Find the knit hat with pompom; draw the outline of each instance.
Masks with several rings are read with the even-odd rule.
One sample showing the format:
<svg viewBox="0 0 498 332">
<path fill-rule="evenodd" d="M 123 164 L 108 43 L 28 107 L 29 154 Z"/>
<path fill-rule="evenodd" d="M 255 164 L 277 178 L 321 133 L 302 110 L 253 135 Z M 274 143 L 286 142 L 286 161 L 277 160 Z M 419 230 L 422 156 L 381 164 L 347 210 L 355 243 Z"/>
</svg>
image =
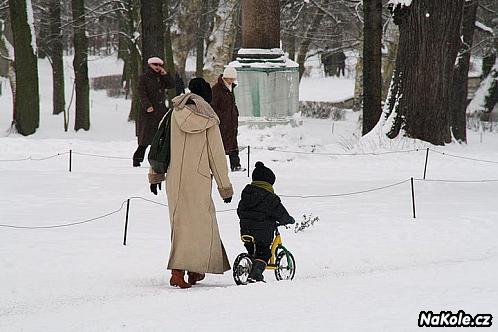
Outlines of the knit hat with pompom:
<svg viewBox="0 0 498 332">
<path fill-rule="evenodd" d="M 271 184 L 272 185 L 275 183 L 276 177 L 272 170 L 264 165 L 263 162 L 259 161 L 255 163 L 255 167 L 252 173 L 252 180 L 255 181 L 264 181 Z"/>
</svg>

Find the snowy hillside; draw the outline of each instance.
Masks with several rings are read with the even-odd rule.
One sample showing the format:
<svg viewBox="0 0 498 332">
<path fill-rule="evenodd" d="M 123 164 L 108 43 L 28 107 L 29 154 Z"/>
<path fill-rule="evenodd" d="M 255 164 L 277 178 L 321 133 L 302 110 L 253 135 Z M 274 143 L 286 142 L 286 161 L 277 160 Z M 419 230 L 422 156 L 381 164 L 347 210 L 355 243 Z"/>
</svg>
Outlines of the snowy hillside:
<svg viewBox="0 0 498 332">
<path fill-rule="evenodd" d="M 435 147 L 411 141 L 397 141 L 389 147 L 375 145 L 372 141 L 358 145 L 354 137 L 357 115 L 349 111 L 345 122 L 302 118 L 303 126 L 280 126 L 264 129 L 240 127 L 239 145 L 250 146 L 250 165 L 262 159 L 277 175 L 275 189 L 290 212 L 298 220 L 310 213 L 320 218 L 318 223 L 302 232 L 294 233 L 293 229 L 282 229 L 283 242 L 295 255 L 297 270 L 294 281 L 276 281 L 271 271 L 264 272 L 267 283 L 236 286 L 230 273 L 208 276 L 199 284 L 186 291 L 170 287 L 166 266 L 169 250 L 169 223 L 164 189 L 157 197 L 149 193 L 145 167 L 131 168 L 131 155 L 136 147 L 133 124 L 127 122 L 129 100 L 107 98 L 104 92 L 92 91 L 91 132 L 64 133 L 62 116 L 51 116 L 50 66 L 42 60 L 40 67 L 42 113 L 40 130 L 29 138 L 6 133 L 10 123 L 10 92 L 5 88 L 0 103 L 0 331 L 400 331 L 416 331 L 420 311 L 463 310 L 468 314 L 488 313 L 498 316 L 498 171 L 498 136 L 469 132 L 469 144 Z M 242 188 L 250 181 L 246 173 L 230 173 L 236 194 L 231 204 L 225 204 L 213 190 L 221 236 L 231 262 L 243 250 L 235 211 Z M 91 75 L 119 72 L 120 64 L 107 58 L 90 64 Z M 122 244 L 127 199 L 131 198 L 127 245 Z M 410 177 L 414 178 L 416 219 L 413 213 Z M 431 148 L 424 182 L 423 178 L 427 147 Z M 247 165 L 247 148 L 240 152 L 243 165 Z M 71 78 L 68 71 L 66 96 L 70 96 Z M 69 150 L 72 154 L 71 173 L 69 167 Z M 65 227 L 49 227 L 80 223 Z"/>
</svg>

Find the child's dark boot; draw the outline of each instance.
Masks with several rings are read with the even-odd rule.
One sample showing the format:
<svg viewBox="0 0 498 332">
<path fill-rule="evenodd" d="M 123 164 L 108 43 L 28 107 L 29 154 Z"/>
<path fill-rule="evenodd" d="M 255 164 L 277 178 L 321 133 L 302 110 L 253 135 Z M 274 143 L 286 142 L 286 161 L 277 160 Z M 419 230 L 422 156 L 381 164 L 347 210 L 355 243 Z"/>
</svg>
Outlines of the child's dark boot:
<svg viewBox="0 0 498 332">
<path fill-rule="evenodd" d="M 259 259 L 255 259 L 250 273 L 248 277 L 248 281 L 251 282 L 259 282 L 264 281 L 263 273 L 267 265 L 265 261 Z"/>
</svg>

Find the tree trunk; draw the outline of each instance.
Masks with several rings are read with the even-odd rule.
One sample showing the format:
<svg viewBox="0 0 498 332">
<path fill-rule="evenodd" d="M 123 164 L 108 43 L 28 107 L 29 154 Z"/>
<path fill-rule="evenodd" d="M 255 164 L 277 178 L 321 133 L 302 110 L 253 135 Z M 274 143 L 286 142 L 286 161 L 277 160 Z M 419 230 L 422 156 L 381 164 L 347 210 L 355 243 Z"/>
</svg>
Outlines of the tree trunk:
<svg viewBox="0 0 498 332">
<path fill-rule="evenodd" d="M 0 57 L 4 58 L 8 62 L 6 72 L 2 72 L 2 74 L 8 77 L 12 95 L 12 109 L 13 119 L 15 118 L 15 98 L 16 84 L 14 62 L 14 48 L 13 46 L 6 37 L 3 30 L 1 25 L 0 27 Z M 15 122 L 13 120 L 12 123 L 14 126 Z"/>
<path fill-rule="evenodd" d="M 314 11 L 312 23 L 308 27 L 304 34 L 304 36 L 299 48 L 297 58 L 297 62 L 299 65 L 299 80 L 301 80 L 305 70 L 304 64 L 306 60 L 306 56 L 310 46 L 311 42 L 310 36 L 315 35 L 320 25 L 324 15 L 323 11 L 317 8 Z"/>
<path fill-rule="evenodd" d="M 482 113 L 488 113 L 492 111 L 494 107 L 498 102 L 498 57 L 495 61 L 495 63 L 489 73 L 486 77 L 481 83 L 474 97 L 470 103 L 467 108 L 467 113 L 473 114 Z"/>
<path fill-rule="evenodd" d="M 293 29 L 292 31 L 292 36 L 291 34 L 288 38 L 288 56 L 290 60 L 295 61 L 296 47 L 296 39 L 294 33 L 295 33 Z"/>
<path fill-rule="evenodd" d="M 30 26 L 27 13 L 32 13 L 30 0 L 9 0 L 9 4 L 13 38 L 15 62 L 16 86 L 14 110 L 14 121 L 17 131 L 23 135 L 29 135 L 34 133 L 39 126 L 39 96 L 38 73 L 35 36 L 31 35 L 35 28 Z M 29 6 L 30 10 L 26 10 Z M 31 23 L 33 18 L 31 17 Z"/>
<path fill-rule="evenodd" d="M 202 77 L 203 73 L 204 63 L 204 43 L 206 35 L 207 28 L 207 20 L 208 14 L 207 14 L 209 2 L 207 1 L 202 1 L 202 5 L 199 20 L 199 30 L 197 35 L 196 48 L 196 70 L 195 77 Z"/>
<path fill-rule="evenodd" d="M 449 102 L 454 66 L 460 43 L 460 28 L 462 20 L 464 0 L 416 0 L 409 7 L 398 5 L 394 10 L 395 23 L 400 26 L 400 40 L 395 73 L 391 87 L 387 108 L 389 130 L 387 136 L 392 139 L 403 133 L 407 137 L 423 140 L 436 145 L 442 145 L 451 142 L 449 123 Z"/>
<path fill-rule="evenodd" d="M 75 107 L 75 124 L 74 128 L 77 132 L 79 129 L 88 130 L 90 129 L 90 116 L 89 93 L 88 62 L 88 40 L 86 35 L 85 22 L 85 13 L 84 0 L 72 0 L 73 31 L 74 55 L 73 66 L 75 74 L 75 92 L 76 96 Z"/>
<path fill-rule="evenodd" d="M 142 61 L 140 55 L 140 46 L 138 40 L 140 26 L 139 28 L 140 16 L 140 0 L 128 0 L 126 5 L 127 9 L 127 29 L 129 36 L 127 43 L 128 48 L 129 76 L 131 99 L 132 99 L 130 112 L 128 118 L 129 121 L 135 121 L 138 119 L 140 107 L 140 100 L 138 92 L 138 84 L 142 66 Z"/>
<path fill-rule="evenodd" d="M 170 32 L 172 47 L 174 49 L 173 56 L 177 71 L 184 81 L 186 80 L 186 71 L 185 73 L 186 62 L 190 51 L 196 47 L 197 38 L 202 38 L 206 31 L 199 31 L 200 11 L 202 6 L 206 6 L 205 2 L 200 0 L 182 1 L 179 6 L 179 11 L 174 20 L 169 20 L 169 25 L 175 24 L 176 26 L 174 33 Z"/>
<path fill-rule="evenodd" d="M 141 60 L 140 55 L 138 51 L 138 45 L 134 43 L 132 44 L 133 49 L 130 55 L 130 67 L 131 77 L 130 76 L 131 95 L 132 99 L 130 113 L 128 119 L 135 121 L 138 119 L 140 108 L 140 99 L 138 91 L 139 78 L 142 64 L 141 65 Z"/>
<path fill-rule="evenodd" d="M 485 98 L 485 102 L 484 107 L 490 112 L 492 111 L 494 107 L 498 104 L 498 59 L 489 75 L 489 77 L 491 80 L 491 85 L 488 91 L 487 97 Z"/>
<path fill-rule="evenodd" d="M 364 19 L 364 29 L 363 38 L 364 42 L 363 49 L 363 117 L 362 134 L 364 135 L 374 128 L 380 117 L 382 110 L 382 105 L 381 101 L 382 95 L 382 55 L 381 51 L 382 47 L 382 0 L 367 0 L 363 1 Z"/>
<path fill-rule="evenodd" d="M 163 13 L 163 6 L 162 1 L 152 0 L 141 0 L 141 11 L 142 33 L 142 59 L 143 69 L 146 70 L 148 66 L 146 61 L 151 57 L 157 56 L 164 60 L 164 36 Z"/>
<path fill-rule="evenodd" d="M 118 42 L 117 49 L 118 47 L 117 58 L 122 60 L 126 63 L 129 59 L 130 54 L 129 51 L 129 39 L 131 38 L 130 29 L 129 14 L 129 10 L 133 8 L 133 6 L 130 0 L 126 0 L 119 4 L 115 4 L 115 9 L 118 10 L 118 25 L 119 29 Z M 129 79 L 129 68 L 127 74 Z"/>
<path fill-rule="evenodd" d="M 50 35 L 51 37 L 48 42 L 49 44 L 48 48 L 49 52 L 49 56 L 51 60 L 53 80 L 53 114 L 59 114 L 65 111 L 64 75 L 63 52 L 63 45 L 61 27 L 61 5 L 60 0 L 51 0 L 49 8 L 50 26 Z"/>
<path fill-rule="evenodd" d="M 483 74 L 484 78 L 480 85 L 479 89 L 477 90 L 473 99 L 467 109 L 467 113 L 487 113 L 492 111 L 494 107 L 498 102 L 498 38 L 495 37 L 498 36 L 498 17 L 491 21 L 493 22 L 494 48 L 483 61 Z M 495 1 L 493 10 L 498 11 L 498 1 Z M 484 64 L 484 60 L 486 60 L 486 64 Z"/>
<path fill-rule="evenodd" d="M 118 46 L 117 58 L 123 60 L 123 69 L 121 79 L 121 83 L 124 88 L 125 96 L 127 100 L 130 94 L 131 78 L 131 58 L 130 43 L 132 42 L 134 30 L 133 31 L 133 26 L 130 22 L 131 17 L 130 12 L 133 8 L 133 4 L 128 0 L 116 5 L 115 3 L 114 8 L 118 13 L 118 25 L 119 29 L 118 38 Z"/>
<path fill-rule="evenodd" d="M 13 62 L 9 62 L 8 73 L 9 82 L 11 89 L 12 94 L 13 110 L 13 124 L 15 124 L 15 120 L 16 98 L 16 90 L 17 92 L 16 83 L 16 73 Z"/>
<path fill-rule="evenodd" d="M 485 55 L 484 56 L 482 60 L 482 73 L 481 78 L 482 80 L 486 78 L 489 74 L 495 63 L 497 56 L 496 52 L 490 52 Z"/>
<path fill-rule="evenodd" d="M 205 65 L 204 74 L 205 79 L 209 82 L 214 82 L 218 76 L 222 73 L 225 65 L 228 64 L 231 58 L 236 36 L 236 30 L 235 26 L 240 7 L 240 0 L 220 0 L 215 16 L 213 31 L 210 37 L 211 41 L 208 46 Z"/>
<path fill-rule="evenodd" d="M 355 68 L 355 85 L 354 90 L 353 107 L 353 111 L 357 112 L 362 111 L 363 107 L 363 53 L 361 48 L 358 54 L 357 62 Z M 362 116 L 363 118 L 363 113 L 360 114 L 361 122 L 359 125 L 361 128 L 363 123 Z M 363 45 L 360 46 L 363 47 Z"/>
<path fill-rule="evenodd" d="M 478 5 L 478 0 L 473 0 L 465 3 L 463 21 L 461 31 L 461 36 L 463 44 L 454 69 L 454 76 L 452 84 L 450 103 L 450 125 L 453 136 L 459 143 L 466 142 L 466 114 L 468 90 L 468 75 L 470 66 L 471 50 L 473 42 L 473 37 Z"/>
<path fill-rule="evenodd" d="M 396 56 L 398 51 L 399 39 L 399 31 L 398 29 L 391 19 L 387 25 L 383 40 L 384 40 L 384 44 L 388 50 L 387 56 L 383 60 L 383 73 L 382 100 L 385 101 L 388 95 L 389 90 L 393 75 L 395 67 L 396 61 Z"/>
<path fill-rule="evenodd" d="M 175 77 L 176 71 L 174 59 L 171 36 L 171 27 L 168 23 L 165 28 L 164 44 L 165 48 L 164 50 L 165 56 L 166 70 L 171 74 L 174 79 Z M 169 105 L 172 105 L 172 100 L 176 95 L 176 89 L 168 89 L 167 91 L 168 95 Z M 164 0 L 165 17 L 169 17 L 169 0 Z"/>
</svg>

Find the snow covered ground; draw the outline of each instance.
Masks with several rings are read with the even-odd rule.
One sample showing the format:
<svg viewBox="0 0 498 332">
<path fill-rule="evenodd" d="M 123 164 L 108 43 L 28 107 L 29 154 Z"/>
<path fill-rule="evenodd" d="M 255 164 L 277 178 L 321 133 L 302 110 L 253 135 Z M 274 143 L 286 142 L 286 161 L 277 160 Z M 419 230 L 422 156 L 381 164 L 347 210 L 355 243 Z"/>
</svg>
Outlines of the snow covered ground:
<svg viewBox="0 0 498 332">
<path fill-rule="evenodd" d="M 145 167 L 132 168 L 130 158 L 135 148 L 133 124 L 127 122 L 128 101 L 108 98 L 104 92 L 91 91 L 93 103 L 91 132 L 64 133 L 62 116 L 51 116 L 50 71 L 46 62 L 40 64 L 42 111 L 40 131 L 29 137 L 5 133 L 10 123 L 10 91 L 0 97 L 0 224 L 15 226 L 48 226 L 79 222 L 110 214 L 106 217 L 69 227 L 38 229 L 0 227 L 0 331 L 243 331 L 266 330 L 293 331 L 416 331 L 419 311 L 463 310 L 472 315 L 480 313 L 498 314 L 498 210 L 496 202 L 498 181 L 498 136 L 469 132 L 469 144 L 435 147 L 409 141 L 398 141 L 388 147 L 369 142 L 358 142 L 354 135 L 357 115 L 349 112 L 346 121 L 304 119 L 300 127 L 280 126 L 263 129 L 240 127 L 239 144 L 251 146 L 251 164 L 263 160 L 277 175 L 276 190 L 292 215 L 299 221 L 302 215 L 311 213 L 320 218 L 318 223 L 302 232 L 282 229 L 283 242 L 293 253 L 298 264 L 295 280 L 277 282 L 270 271 L 265 272 L 266 284 L 236 286 L 230 273 L 209 276 L 199 285 L 187 290 L 171 289 L 166 265 L 169 249 L 169 224 L 166 207 L 152 202 L 166 204 L 165 191 L 154 197 L 148 190 Z M 235 210 L 242 189 L 249 180 L 246 173 L 230 173 L 236 194 L 232 203 L 226 205 L 213 190 L 221 235 L 231 262 L 242 250 Z M 447 181 L 415 181 L 416 215 L 413 219 L 410 178 L 423 178 L 426 147 L 430 148 L 426 179 Z M 127 246 L 122 246 L 125 215 L 125 200 L 131 197 L 142 197 L 131 199 Z M 119 67 L 108 59 L 95 62 L 93 72 L 99 72 L 99 66 Z M 73 151 L 72 172 L 68 171 L 69 149 Z M 241 152 L 242 163 L 247 164 L 247 148 Z M 41 160 L 4 161 L 29 158 Z"/>
<path fill-rule="evenodd" d="M 299 94 L 300 92 L 300 100 L 307 101 L 337 102 L 343 101 L 353 97 L 354 95 L 354 79 L 331 77 L 315 78 L 309 77 L 305 77 L 301 80 Z"/>
</svg>

